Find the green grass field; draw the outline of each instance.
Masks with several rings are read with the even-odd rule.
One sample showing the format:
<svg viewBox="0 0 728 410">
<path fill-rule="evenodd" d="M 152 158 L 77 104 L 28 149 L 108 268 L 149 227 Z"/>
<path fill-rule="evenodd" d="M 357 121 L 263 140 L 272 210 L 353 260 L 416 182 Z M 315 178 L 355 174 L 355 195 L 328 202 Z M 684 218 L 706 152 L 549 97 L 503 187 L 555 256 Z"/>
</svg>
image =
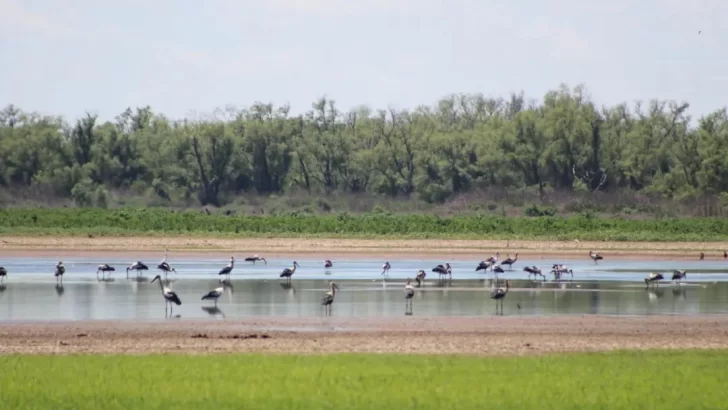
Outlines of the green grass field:
<svg viewBox="0 0 728 410">
<path fill-rule="evenodd" d="M 728 390 L 724 385 L 725 370 L 728 365 L 728 351 L 651 351 L 516 358 L 479 358 L 460 356 L 329 355 L 325 356 L 241 355 L 188 356 L 180 355 L 128 356 L 0 356 L 0 406 L 4 409 L 207 409 L 455 409 L 459 410 L 491 408 L 502 409 L 728 409 Z"/>
<path fill-rule="evenodd" d="M 377 213 L 358 215 L 302 215 L 294 214 L 267 216 L 229 216 L 222 214 L 208 215 L 193 211 L 183 212 L 160 209 L 116 209 L 112 210 L 65 208 L 56 209 L 40 208 L 10 208 L 0 210 L 0 234 L 21 235 L 73 235 L 92 234 L 102 236 L 157 235 L 208 235 L 298 237 L 304 236 L 321 237 L 357 237 L 497 239 L 549 240 L 660 241 L 728 241 L 728 218 L 688 218 L 633 220 L 614 218 L 569 217 L 503 217 L 479 215 L 465 215 L 445 218 L 426 214 L 392 215 Z"/>
</svg>

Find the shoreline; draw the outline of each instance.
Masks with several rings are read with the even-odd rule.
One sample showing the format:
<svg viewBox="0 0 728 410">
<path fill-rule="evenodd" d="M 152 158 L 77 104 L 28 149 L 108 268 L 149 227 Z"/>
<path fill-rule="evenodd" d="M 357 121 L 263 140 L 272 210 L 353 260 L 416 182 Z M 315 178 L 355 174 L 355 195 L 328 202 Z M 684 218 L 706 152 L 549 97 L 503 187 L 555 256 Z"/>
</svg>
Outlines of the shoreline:
<svg viewBox="0 0 728 410">
<path fill-rule="evenodd" d="M 171 253 L 183 256 L 203 255 L 229 257 L 232 252 L 239 257 L 255 254 L 272 258 L 309 255 L 334 256 L 352 258 L 368 258 L 375 254 L 379 257 L 391 259 L 449 257 L 454 255 L 482 259 L 496 252 L 513 255 L 517 253 L 533 258 L 561 257 L 586 258 L 591 249 L 611 259 L 635 259 L 643 256 L 660 257 L 666 260 L 698 259 L 699 252 L 705 252 L 705 259 L 723 259 L 722 249 L 728 249 L 728 243 L 720 242 L 625 242 L 563 241 L 457 240 L 453 239 L 350 239 L 326 238 L 243 238 L 209 237 L 158 237 L 154 236 L 118 237 L 28 236 L 4 236 L 0 242 L 0 257 L 11 256 L 64 256 L 100 254 L 107 255 L 118 255 L 157 256 L 166 249 Z"/>
<path fill-rule="evenodd" d="M 688 316 L 623 316 L 580 315 L 575 316 L 523 317 L 430 317 L 362 318 L 312 317 L 290 318 L 269 317 L 214 321 L 206 320 L 175 320 L 140 322 L 97 321 L 34 323 L 0 323 L 0 354 L 130 354 L 169 353 L 195 354 L 237 353 L 313 354 L 337 353 L 418 354 L 463 354 L 487 356 L 526 355 L 577 352 L 593 352 L 630 349 L 705 349 L 728 348 L 728 315 Z"/>
</svg>

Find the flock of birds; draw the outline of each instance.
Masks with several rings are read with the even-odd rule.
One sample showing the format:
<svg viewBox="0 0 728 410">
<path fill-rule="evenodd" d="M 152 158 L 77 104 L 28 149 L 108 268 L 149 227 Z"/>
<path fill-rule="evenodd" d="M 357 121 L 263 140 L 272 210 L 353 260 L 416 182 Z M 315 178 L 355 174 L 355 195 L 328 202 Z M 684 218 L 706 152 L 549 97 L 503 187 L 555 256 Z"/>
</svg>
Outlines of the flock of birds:
<svg viewBox="0 0 728 410">
<path fill-rule="evenodd" d="M 494 273 L 496 285 L 498 281 L 498 274 L 505 272 L 503 265 L 508 266 L 510 271 L 518 259 L 518 252 L 512 259 L 509 255 L 499 263 L 500 253 L 496 251 L 494 255 L 480 262 L 475 269 L 476 272 L 489 270 Z M 150 283 L 159 282 L 160 290 L 165 302 L 165 312 L 169 306 L 170 314 L 174 305 L 181 305 L 181 301 L 178 295 L 170 288 L 164 284 L 160 274 L 154 277 Z M 335 282 L 329 281 L 329 291 L 321 298 L 321 303 L 329 313 L 337 292 L 340 288 Z M 495 289 L 490 294 L 490 298 L 496 300 L 496 309 L 499 301 L 502 311 L 503 302 L 510 288 L 510 282 L 506 279 L 504 287 Z M 568 274 L 573 278 L 573 270 L 562 264 L 555 264 L 551 267 L 550 274 L 554 276 L 554 280 L 560 280 L 562 276 Z M 404 288 L 405 306 L 411 309 L 412 301 L 415 291 L 411 278 L 407 278 Z M 235 265 L 235 258 L 231 256 L 228 264 L 219 271 L 218 275 L 226 277 L 220 282 L 224 285 L 230 283 L 230 277 Z M 432 270 L 442 280 L 446 277 L 452 280 L 452 269 L 449 263 L 436 265 Z M 135 271 L 138 278 L 145 271 L 149 271 L 149 266 L 141 261 L 136 261 L 126 268 L 127 280 L 131 271 Z M 167 262 L 168 254 L 167 249 L 164 259 L 156 266 L 164 275 L 164 281 L 169 284 L 168 276 L 170 272 L 178 272 Z M 216 308 L 218 300 L 225 290 L 224 286 L 210 291 L 202 296 L 201 300 L 213 300 Z M 659 286 L 659 281 L 664 280 L 665 276 L 658 272 L 652 272 L 644 279 L 646 286 Z M 293 261 L 292 266 L 282 270 L 279 276 L 283 279 L 289 281 L 300 266 L 297 262 Z M 58 286 L 62 286 L 63 279 L 66 269 L 61 260 L 55 267 L 54 275 Z M 544 281 L 546 277 L 538 266 L 525 266 L 523 271 L 528 273 L 528 278 L 541 276 Z M 108 264 L 100 264 L 96 270 L 97 278 L 100 273 L 103 279 L 116 268 Z M 671 279 L 678 283 L 688 276 L 686 270 L 674 270 Z M 419 270 L 415 277 L 418 287 L 424 285 L 426 274 L 425 270 Z M 267 260 L 257 255 L 244 258 L 246 262 L 256 263 L 261 261 L 267 265 Z M 590 250 L 588 254 L 595 264 L 604 259 L 600 254 Z M 0 286 L 9 273 L 5 267 L 0 266 Z M 391 264 L 387 261 L 382 266 L 381 275 L 387 277 Z M 324 260 L 324 268 L 333 268 L 333 262 L 329 260 Z M 723 251 L 723 258 L 728 258 L 728 252 Z M 703 260 L 705 256 L 701 251 L 699 259 Z"/>
</svg>

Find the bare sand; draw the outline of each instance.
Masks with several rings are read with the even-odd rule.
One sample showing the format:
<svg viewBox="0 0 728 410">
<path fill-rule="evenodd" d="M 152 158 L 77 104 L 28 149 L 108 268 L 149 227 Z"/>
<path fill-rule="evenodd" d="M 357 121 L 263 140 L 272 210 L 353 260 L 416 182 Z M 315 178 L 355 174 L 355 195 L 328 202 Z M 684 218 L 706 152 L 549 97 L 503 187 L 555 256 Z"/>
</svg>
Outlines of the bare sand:
<svg viewBox="0 0 728 410">
<path fill-rule="evenodd" d="M 241 352 L 312 354 L 339 353 L 467 354 L 494 356 L 606 351 L 620 349 L 701 349 L 728 348 L 728 316 L 671 316 L 625 317 L 593 316 L 520 318 L 516 317 L 469 318 L 465 317 L 419 317 L 346 319 L 333 317 L 312 318 L 264 318 L 216 321 L 193 321 L 172 319 L 162 322 L 88 322 L 0 324 L 0 354 L 79 354 L 83 353 L 114 354 L 178 353 L 199 354 Z"/>
<path fill-rule="evenodd" d="M 89 256 L 94 254 L 115 255 L 157 256 L 166 248 L 172 253 L 193 256 L 203 254 L 211 256 L 242 256 L 257 254 L 272 258 L 302 255 L 356 258 L 369 258 L 375 254 L 380 258 L 394 259 L 401 258 L 450 257 L 455 256 L 482 259 L 498 251 L 502 253 L 526 255 L 530 258 L 575 257 L 587 257 L 589 250 L 600 252 L 605 258 L 634 259 L 644 257 L 671 259 L 697 259 L 700 252 L 705 252 L 707 259 L 723 258 L 722 249 L 728 249 L 728 243 L 704 242 L 610 242 L 456 240 L 341 239 L 321 238 L 271 238 L 159 237 L 95 237 L 5 236 L 0 241 L 0 256 Z"/>
</svg>

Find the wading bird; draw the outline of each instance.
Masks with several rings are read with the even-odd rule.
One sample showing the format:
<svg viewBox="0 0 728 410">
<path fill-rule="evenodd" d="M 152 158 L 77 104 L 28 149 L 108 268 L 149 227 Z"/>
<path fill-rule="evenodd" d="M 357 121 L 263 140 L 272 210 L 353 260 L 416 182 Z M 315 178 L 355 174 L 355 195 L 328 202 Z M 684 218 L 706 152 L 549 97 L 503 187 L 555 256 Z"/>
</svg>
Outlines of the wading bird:
<svg viewBox="0 0 728 410">
<path fill-rule="evenodd" d="M 167 306 L 169 303 L 170 311 L 170 315 L 172 314 L 173 304 L 181 305 L 181 302 L 177 294 L 167 287 L 162 284 L 161 276 L 157 274 L 151 282 L 152 283 L 159 280 L 159 284 L 162 295 L 165 301 L 165 313 L 167 310 Z"/>
<path fill-rule="evenodd" d="M 286 278 L 290 281 L 292 275 L 294 274 L 297 267 L 300 267 L 296 261 L 293 261 L 293 265 L 292 267 L 283 269 L 283 270 L 280 275 L 281 278 Z"/>
<path fill-rule="evenodd" d="M 417 275 L 415 279 L 417 281 L 418 285 L 418 287 L 422 285 L 424 285 L 424 281 L 426 277 L 426 273 L 424 270 L 420 270 Z"/>
<path fill-rule="evenodd" d="M 255 261 L 260 261 L 262 260 L 267 266 L 267 262 L 266 259 L 257 255 L 253 255 L 252 257 L 246 257 L 245 260 L 247 262 L 253 262 L 254 265 L 257 262 Z"/>
<path fill-rule="evenodd" d="M 331 268 L 333 265 L 331 260 L 325 260 L 324 265 L 325 268 Z"/>
<path fill-rule="evenodd" d="M 102 279 L 105 279 L 105 275 L 107 272 L 111 272 L 115 271 L 115 267 L 108 265 L 110 264 L 100 264 L 102 265 L 98 265 L 97 272 L 96 271 L 97 277 L 98 280 L 98 273 L 101 272 L 102 274 Z"/>
<path fill-rule="evenodd" d="M 532 275 L 534 278 L 539 275 L 545 280 L 545 275 L 543 275 L 541 269 L 535 266 L 525 266 L 523 270 L 529 273 L 529 279 L 530 279 Z"/>
<path fill-rule="evenodd" d="M 7 275 L 7 269 L 4 267 L 0 266 L 0 284 L 2 284 L 3 283 L 5 278 Z"/>
<path fill-rule="evenodd" d="M 646 284 L 647 287 L 651 283 L 655 283 L 657 287 L 658 285 L 659 287 L 659 281 L 664 279 L 663 275 L 661 273 L 651 272 L 644 280 Z"/>
<path fill-rule="evenodd" d="M 66 269 L 61 260 L 59 262 L 56 267 L 56 269 L 54 273 L 54 275 L 57 279 L 57 284 L 58 284 L 60 280 L 60 283 L 62 286 L 63 276 L 66 271 Z"/>
<path fill-rule="evenodd" d="M 387 261 L 382 267 L 383 271 L 382 271 L 381 275 L 387 276 L 389 271 L 391 268 L 391 266 L 389 262 Z"/>
<path fill-rule="evenodd" d="M 148 270 L 148 266 L 142 262 L 140 261 L 136 261 L 131 265 L 126 268 L 127 280 L 129 277 L 129 271 L 134 269 L 137 273 L 137 277 L 138 275 L 139 277 L 140 271 L 144 271 Z"/>
<path fill-rule="evenodd" d="M 476 272 L 481 270 L 488 271 L 486 270 L 492 267 L 491 263 L 486 260 L 487 261 L 481 261 L 478 265 L 475 270 Z"/>
<path fill-rule="evenodd" d="M 206 295 L 202 296 L 201 300 L 204 300 L 213 299 L 215 304 L 215 307 L 217 307 L 217 302 L 219 298 L 223 293 L 224 291 L 224 287 L 219 287 L 215 289 L 206 294 Z"/>
<path fill-rule="evenodd" d="M 591 258 L 595 263 L 596 264 L 598 260 L 602 260 L 603 258 L 602 256 L 597 253 L 593 252 L 591 249 L 589 252 L 590 259 Z"/>
<path fill-rule="evenodd" d="M 434 269 L 433 267 L 432 272 L 437 272 L 440 278 L 445 275 L 449 275 L 450 279 L 451 279 L 452 272 L 451 267 L 449 263 L 447 263 L 443 266 L 444 265 L 437 265 Z"/>
<path fill-rule="evenodd" d="M 501 263 L 501 265 L 508 265 L 510 270 L 512 269 L 512 265 L 516 262 L 518 257 L 518 253 L 516 253 L 514 258 L 513 259 L 508 256 L 507 259 L 503 260 Z"/>
<path fill-rule="evenodd" d="M 336 291 L 336 290 L 340 290 L 337 284 L 332 281 L 331 283 L 330 281 L 330 289 L 322 299 L 321 304 L 325 307 L 325 311 L 330 312 L 331 310 L 331 305 L 333 304 Z"/>
<path fill-rule="evenodd" d="M 496 300 L 496 309 L 497 311 L 499 301 L 500 302 L 501 309 L 501 313 L 503 309 L 503 301 L 509 290 L 510 286 L 510 284 L 508 280 L 506 280 L 505 285 L 505 289 L 503 288 L 499 288 L 494 291 L 490 294 L 490 298 Z"/>
<path fill-rule="evenodd" d="M 164 258 L 156 268 L 164 272 L 165 276 L 165 280 L 167 280 L 167 276 L 169 272 L 175 272 L 176 274 L 176 270 L 167 263 L 168 253 L 168 248 L 165 252 L 165 256 Z"/>
<path fill-rule="evenodd" d="M 704 256 L 705 256 L 703 252 L 701 252 L 699 256 L 700 261 L 701 260 L 704 260 Z"/>
<path fill-rule="evenodd" d="M 218 275 L 225 275 L 227 276 L 227 280 L 229 281 L 230 275 L 233 269 L 235 260 L 233 256 L 230 257 L 230 262 L 223 268 L 219 271 Z"/>
<path fill-rule="evenodd" d="M 566 266 L 562 264 L 553 264 L 551 273 L 553 273 L 557 279 L 560 279 L 561 275 L 564 274 L 570 274 L 573 279 L 573 271 Z"/>
<path fill-rule="evenodd" d="M 678 282 L 679 281 L 681 282 L 686 276 L 687 275 L 686 270 L 675 270 L 673 271 L 672 280 Z"/>
<path fill-rule="evenodd" d="M 486 259 L 486 262 L 488 262 L 492 265 L 493 265 L 498 261 L 500 254 L 499 256 L 499 252 L 496 252 L 496 254 Z"/>
<path fill-rule="evenodd" d="M 406 307 L 410 307 L 411 308 L 412 303 L 412 299 L 414 295 L 415 291 L 413 286 L 411 284 L 411 279 L 408 278 L 405 285 L 404 290 L 405 295 Z"/>
<path fill-rule="evenodd" d="M 724 250 L 723 255 L 724 259 L 728 258 L 728 252 Z"/>
</svg>

